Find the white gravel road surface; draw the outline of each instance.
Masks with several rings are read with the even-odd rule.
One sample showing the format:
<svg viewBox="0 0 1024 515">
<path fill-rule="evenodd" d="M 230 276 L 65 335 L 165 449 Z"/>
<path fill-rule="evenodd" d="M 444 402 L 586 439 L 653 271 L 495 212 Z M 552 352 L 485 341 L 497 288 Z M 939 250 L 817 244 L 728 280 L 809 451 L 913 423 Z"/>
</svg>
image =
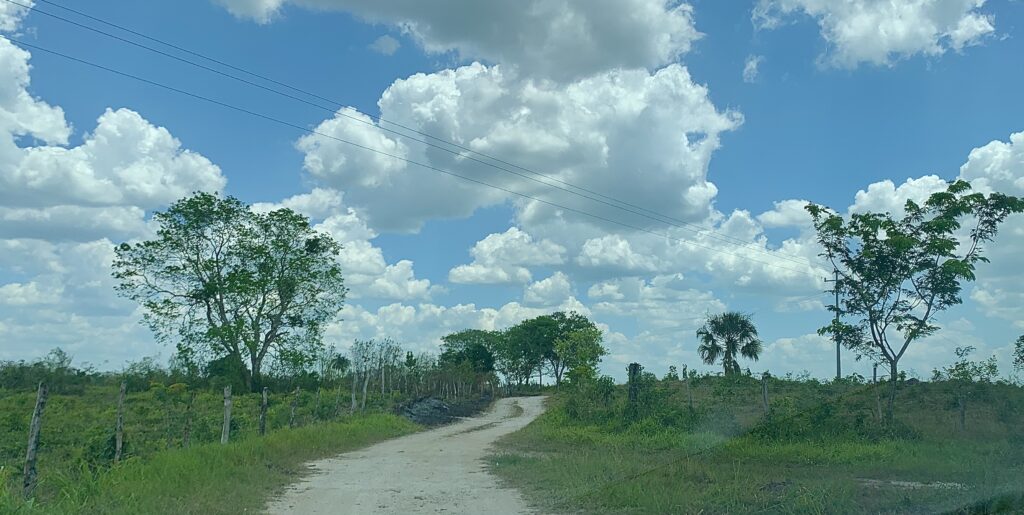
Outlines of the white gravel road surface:
<svg viewBox="0 0 1024 515">
<path fill-rule="evenodd" d="M 276 514 L 399 514 L 412 513 L 479 514 L 509 514 L 532 513 L 516 490 L 502 487 L 494 476 L 488 473 L 484 461 L 496 439 L 523 427 L 544 411 L 542 396 L 499 399 L 489 412 L 457 423 L 379 443 L 373 446 L 312 463 L 314 473 L 292 487 L 268 506 L 268 512 Z"/>
</svg>

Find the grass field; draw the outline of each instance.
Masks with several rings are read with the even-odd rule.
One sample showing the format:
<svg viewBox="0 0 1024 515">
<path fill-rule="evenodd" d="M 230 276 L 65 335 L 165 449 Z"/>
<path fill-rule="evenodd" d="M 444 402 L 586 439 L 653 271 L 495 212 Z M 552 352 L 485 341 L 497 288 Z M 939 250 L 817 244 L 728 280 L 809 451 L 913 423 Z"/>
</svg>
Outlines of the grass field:
<svg viewBox="0 0 1024 515">
<path fill-rule="evenodd" d="M 972 508 L 976 513 L 993 512 L 999 503 L 1019 502 L 1006 513 L 1019 513 L 1024 507 L 1019 501 L 1024 485 L 1024 394 L 1019 387 L 999 384 L 979 385 L 969 405 L 967 430 L 961 431 L 951 386 L 940 382 L 905 385 L 897 400 L 898 430 L 878 433 L 876 386 L 774 380 L 771 384 L 773 413 L 765 418 L 758 382 L 706 377 L 692 387 L 695 407 L 691 412 L 684 382 L 656 381 L 647 385 L 648 406 L 634 420 L 622 421 L 626 409 L 623 390 L 618 387 L 607 400 L 580 416 L 580 400 L 566 390 L 553 396 L 548 412 L 523 430 L 506 438 L 491 461 L 492 469 L 510 484 L 519 487 L 538 507 L 558 512 L 620 513 L 932 513 Z"/>
<path fill-rule="evenodd" d="M 394 415 L 374 414 L 335 417 L 335 393 L 324 392 L 317 414 L 315 392 L 302 393 L 297 404 L 297 422 L 306 426 L 288 430 L 292 395 L 272 395 L 268 417 L 268 436 L 257 436 L 258 394 L 233 395 L 232 442 L 225 446 L 219 444 L 223 397 L 209 390 L 196 395 L 190 449 L 181 449 L 188 395 L 158 386 L 128 396 L 125 423 L 126 460 L 118 466 L 111 466 L 117 391 L 112 387 L 88 387 L 77 393 L 52 395 L 44 413 L 38 466 L 40 482 L 33 503 L 22 502 L 19 490 L 29 421 L 35 396 L 32 392 L 0 391 L 0 513 L 236 513 L 258 511 L 267 497 L 302 473 L 302 462 L 339 453 L 417 430 L 418 426 Z M 347 406 L 346 390 L 341 401 L 342 413 Z"/>
</svg>

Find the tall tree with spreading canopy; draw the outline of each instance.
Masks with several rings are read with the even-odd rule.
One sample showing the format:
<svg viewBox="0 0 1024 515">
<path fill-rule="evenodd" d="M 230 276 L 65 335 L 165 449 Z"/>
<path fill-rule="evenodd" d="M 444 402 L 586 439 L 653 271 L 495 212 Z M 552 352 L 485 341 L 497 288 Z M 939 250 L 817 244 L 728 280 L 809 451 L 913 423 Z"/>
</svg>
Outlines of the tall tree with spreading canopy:
<svg viewBox="0 0 1024 515">
<path fill-rule="evenodd" d="M 457 364 L 463 362 L 467 362 L 475 373 L 486 374 L 494 371 L 495 362 L 494 349 L 499 337 L 498 333 L 492 331 L 469 329 L 446 335 L 442 339 L 442 352 L 439 360 L 444 363 Z"/>
<path fill-rule="evenodd" d="M 530 319 L 524 320 L 508 329 L 506 333 L 506 344 L 511 352 L 518 353 L 518 359 L 521 365 L 529 368 L 526 376 L 527 380 L 533 372 L 537 372 L 539 381 L 543 383 L 543 371 L 550 355 L 554 352 L 554 343 L 558 333 L 558 322 L 550 315 L 543 315 Z"/>
<path fill-rule="evenodd" d="M 593 340 L 596 333 L 596 342 L 600 348 L 601 336 L 600 330 L 585 316 L 574 311 L 566 312 L 558 311 L 550 315 L 550 319 L 554 321 L 555 325 L 554 333 L 550 335 L 552 342 L 544 347 L 544 358 L 555 377 L 556 386 L 561 384 L 564 373 L 578 364 L 581 354 L 596 350 L 593 346 L 589 345 L 588 340 Z M 580 333 L 571 339 L 572 344 L 568 345 L 563 344 L 563 349 L 559 349 L 558 341 L 569 341 L 572 333 L 585 332 L 586 339 Z M 583 346 L 578 348 L 577 344 Z"/>
<path fill-rule="evenodd" d="M 699 340 L 698 352 L 701 358 L 706 364 L 713 365 L 716 361 L 720 361 L 725 375 L 732 375 L 740 372 L 738 361 L 739 356 L 754 360 L 758 359 L 762 349 L 762 343 L 758 338 L 758 332 L 749 315 L 736 312 L 727 312 L 708 316 L 702 327 L 698 329 L 696 333 Z"/>
<path fill-rule="evenodd" d="M 559 357 L 562 366 L 571 382 L 576 383 L 596 378 L 598 364 L 608 352 L 602 344 L 603 336 L 602 331 L 592 323 L 570 331 L 560 336 L 555 343 L 555 350 Z M 556 380 L 556 384 L 561 381 Z"/>
<path fill-rule="evenodd" d="M 158 228 L 155 239 L 118 245 L 112 271 L 120 294 L 140 303 L 145 310 L 144 319 L 160 342 L 175 341 L 180 355 L 210 359 L 225 358 L 235 363 L 250 391 L 259 389 L 261 370 L 268 356 L 292 363 L 315 359 L 324 325 L 336 319 L 347 293 L 336 257 L 342 247 L 329 236 L 313 230 L 307 218 L 287 208 L 258 214 L 233 197 L 221 198 L 209 193 L 195 193 L 152 215 Z"/>
<path fill-rule="evenodd" d="M 977 263 L 989 261 L 983 255 L 984 244 L 993 240 L 1001 223 L 1011 214 L 1024 211 L 1024 200 L 998 193 L 975 193 L 967 181 L 954 181 L 943 191 L 932 194 L 922 206 L 908 199 L 901 217 L 886 213 L 854 213 L 847 218 L 823 206 L 810 203 L 806 208 L 812 217 L 823 255 L 838 270 L 838 279 L 833 286 L 839 297 L 839 305 L 830 308 L 839 314 L 840 320 L 820 329 L 818 333 L 832 336 L 861 355 L 868 355 L 889 365 L 892 385 L 888 402 L 888 420 L 893 419 L 899 362 L 912 343 L 936 332 L 939 328 L 934 322 L 935 315 L 961 302 L 962 283 L 974 280 Z"/>
</svg>

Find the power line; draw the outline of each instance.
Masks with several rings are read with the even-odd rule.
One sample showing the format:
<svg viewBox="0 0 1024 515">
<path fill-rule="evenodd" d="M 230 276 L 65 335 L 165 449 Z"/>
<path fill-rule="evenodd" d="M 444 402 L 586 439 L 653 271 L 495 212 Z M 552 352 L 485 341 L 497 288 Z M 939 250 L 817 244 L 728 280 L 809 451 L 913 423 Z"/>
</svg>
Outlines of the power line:
<svg viewBox="0 0 1024 515">
<path fill-rule="evenodd" d="M 749 256 L 734 253 L 708 246 L 699 243 L 623 222 L 516 191 L 434 166 L 324 133 L 287 121 L 208 97 L 171 86 L 43 47 L 25 42 L 9 36 L 2 36 L 11 42 L 124 77 L 220 106 L 229 109 L 332 140 L 407 163 L 448 175 L 514 195 L 605 222 L 702 248 L 714 252 L 730 255 L 782 270 L 817 277 L 813 272 L 784 267 L 774 263 L 759 260 Z"/>
<path fill-rule="evenodd" d="M 480 164 L 620 210 L 701 235 L 705 234 L 718 241 L 737 246 L 745 246 L 775 258 L 802 265 L 814 265 L 810 260 L 780 251 L 773 253 L 753 243 L 721 233 L 710 228 L 669 216 L 562 180 L 472 149 L 454 142 L 433 136 L 410 127 L 349 107 L 354 112 L 375 120 L 376 124 L 346 113 L 334 107 L 328 107 L 175 55 L 13 0 L 3 0 L 20 7 L 158 54 L 331 113 L 336 116 L 367 125 L 400 137 L 406 138 Z M 342 103 L 290 85 L 208 56 L 82 12 L 47 0 L 36 0 L 103 24 L 245 74 L 311 97 L 342 107 Z M 384 127 L 383 122 L 460 150 L 455 150 Z M 565 188 L 490 162 L 462 153 L 467 152 L 580 191 Z"/>
</svg>

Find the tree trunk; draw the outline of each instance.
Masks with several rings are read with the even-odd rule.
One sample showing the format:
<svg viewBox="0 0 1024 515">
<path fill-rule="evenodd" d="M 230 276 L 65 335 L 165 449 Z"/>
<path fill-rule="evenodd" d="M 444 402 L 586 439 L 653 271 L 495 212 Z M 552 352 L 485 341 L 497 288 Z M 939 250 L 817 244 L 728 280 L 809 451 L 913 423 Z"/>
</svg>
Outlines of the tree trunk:
<svg viewBox="0 0 1024 515">
<path fill-rule="evenodd" d="M 252 373 L 247 365 L 244 361 L 241 355 L 239 355 L 237 360 L 239 367 L 240 365 L 242 379 L 247 391 L 252 392 L 256 392 Z"/>
<path fill-rule="evenodd" d="M 126 382 L 122 382 L 120 385 L 115 424 L 115 451 L 113 461 L 115 465 L 121 461 L 123 446 L 123 432 L 124 408 L 127 386 Z"/>
<path fill-rule="evenodd" d="M 261 436 L 266 434 L 266 423 L 268 407 L 268 388 L 264 387 L 262 391 L 261 401 L 258 424 L 259 428 L 259 433 Z"/>
<path fill-rule="evenodd" d="M 887 411 L 887 419 L 889 423 L 893 422 L 895 415 L 894 411 L 895 407 L 895 400 L 897 391 L 898 379 L 898 367 L 897 362 L 893 361 L 890 364 L 890 380 L 891 386 Z"/>
<path fill-rule="evenodd" d="M 367 397 L 367 393 L 368 385 L 370 377 L 370 371 L 366 371 L 368 372 L 364 375 L 364 379 L 362 389 L 362 396 L 361 411 L 365 411 Z"/>
<path fill-rule="evenodd" d="M 254 357 L 251 361 L 250 379 L 247 385 L 251 393 L 256 393 L 260 391 L 262 380 L 260 371 L 261 367 L 261 360 Z"/>
<path fill-rule="evenodd" d="M 350 398 L 351 402 L 350 409 L 350 414 L 354 414 L 356 410 L 357 406 L 357 398 L 356 389 L 358 378 L 358 376 L 354 371 L 351 375 L 351 379 Z"/>
<path fill-rule="evenodd" d="M 229 442 L 231 417 L 232 399 L 231 385 L 224 388 L 224 416 L 221 439 L 221 444 L 226 444 Z"/>
</svg>

